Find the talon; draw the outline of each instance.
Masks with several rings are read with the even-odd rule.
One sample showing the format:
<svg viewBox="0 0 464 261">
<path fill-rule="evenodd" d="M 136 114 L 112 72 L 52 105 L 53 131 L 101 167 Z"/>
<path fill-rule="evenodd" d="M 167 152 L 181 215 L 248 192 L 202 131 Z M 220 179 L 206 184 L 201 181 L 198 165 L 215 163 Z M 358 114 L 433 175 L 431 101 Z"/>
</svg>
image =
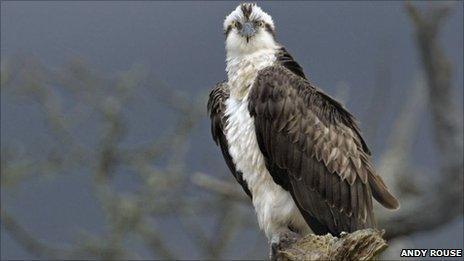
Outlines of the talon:
<svg viewBox="0 0 464 261">
<path fill-rule="evenodd" d="M 301 237 L 302 236 L 297 233 L 293 232 L 289 231 L 291 232 L 284 233 L 281 238 L 280 243 L 281 244 L 289 245 L 294 243 L 300 239 Z"/>
<path fill-rule="evenodd" d="M 277 259 L 277 251 L 279 247 L 279 243 L 277 242 L 271 242 L 270 256 L 270 260 L 272 261 L 276 261 Z"/>
<path fill-rule="evenodd" d="M 299 234 L 291 231 L 285 231 L 287 232 L 280 233 L 273 236 L 270 243 L 270 260 L 274 261 L 277 260 L 277 254 L 279 249 L 285 248 L 299 240 L 302 237 Z"/>
</svg>

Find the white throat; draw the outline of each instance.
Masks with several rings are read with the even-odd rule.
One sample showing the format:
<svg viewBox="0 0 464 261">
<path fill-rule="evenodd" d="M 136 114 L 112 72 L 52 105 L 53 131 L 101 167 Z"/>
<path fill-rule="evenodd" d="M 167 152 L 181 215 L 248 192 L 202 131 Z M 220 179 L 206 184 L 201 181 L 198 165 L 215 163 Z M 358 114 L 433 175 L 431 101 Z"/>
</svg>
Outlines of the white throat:
<svg viewBox="0 0 464 261">
<path fill-rule="evenodd" d="M 253 84 L 259 70 L 263 69 L 274 64 L 276 57 L 277 45 L 276 48 L 264 48 L 248 53 L 228 53 L 226 63 L 227 61 L 226 71 L 228 75 L 228 85 L 230 89 L 230 96 L 238 100 L 242 100 L 247 97 L 250 89 Z"/>
</svg>

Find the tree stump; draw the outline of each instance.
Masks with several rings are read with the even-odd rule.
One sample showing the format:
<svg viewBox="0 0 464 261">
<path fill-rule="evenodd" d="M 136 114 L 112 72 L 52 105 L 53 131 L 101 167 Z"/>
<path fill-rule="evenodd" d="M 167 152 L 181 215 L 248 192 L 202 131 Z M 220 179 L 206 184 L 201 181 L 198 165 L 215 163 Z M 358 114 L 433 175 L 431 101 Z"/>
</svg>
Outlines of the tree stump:
<svg viewBox="0 0 464 261">
<path fill-rule="evenodd" d="M 382 237 L 385 232 L 374 229 L 365 229 L 349 233 L 342 233 L 339 237 L 335 237 L 329 234 L 322 236 L 311 234 L 304 237 L 293 243 L 279 246 L 277 252 L 276 259 L 280 261 L 319 260 L 372 260 L 388 246 L 385 240 Z"/>
</svg>

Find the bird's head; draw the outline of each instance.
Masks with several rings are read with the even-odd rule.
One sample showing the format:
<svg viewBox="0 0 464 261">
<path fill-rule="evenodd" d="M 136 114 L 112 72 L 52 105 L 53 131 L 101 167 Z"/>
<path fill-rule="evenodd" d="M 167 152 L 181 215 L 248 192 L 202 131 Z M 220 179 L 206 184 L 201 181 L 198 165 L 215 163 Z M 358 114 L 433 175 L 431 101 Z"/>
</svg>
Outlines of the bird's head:
<svg viewBox="0 0 464 261">
<path fill-rule="evenodd" d="M 275 40 L 275 29 L 272 17 L 262 10 L 260 7 L 253 3 L 242 3 L 224 19 L 224 30 L 226 37 L 226 51 L 230 54 L 245 54 L 264 49 L 276 48 L 277 44 Z"/>
</svg>

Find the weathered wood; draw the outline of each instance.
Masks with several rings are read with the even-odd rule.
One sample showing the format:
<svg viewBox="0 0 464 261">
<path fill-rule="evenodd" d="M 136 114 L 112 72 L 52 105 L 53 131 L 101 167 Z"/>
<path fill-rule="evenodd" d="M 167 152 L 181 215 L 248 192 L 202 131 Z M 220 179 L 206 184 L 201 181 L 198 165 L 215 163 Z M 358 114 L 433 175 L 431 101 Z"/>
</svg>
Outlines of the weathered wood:
<svg viewBox="0 0 464 261">
<path fill-rule="evenodd" d="M 344 233 L 338 238 L 328 234 L 323 236 L 319 236 L 312 234 L 306 236 L 293 243 L 287 245 L 283 244 L 277 249 L 277 260 L 282 261 L 313 260 L 372 260 L 388 246 L 385 240 L 382 237 L 385 232 L 373 229 L 364 229 L 348 234 L 349 233 Z"/>
</svg>

